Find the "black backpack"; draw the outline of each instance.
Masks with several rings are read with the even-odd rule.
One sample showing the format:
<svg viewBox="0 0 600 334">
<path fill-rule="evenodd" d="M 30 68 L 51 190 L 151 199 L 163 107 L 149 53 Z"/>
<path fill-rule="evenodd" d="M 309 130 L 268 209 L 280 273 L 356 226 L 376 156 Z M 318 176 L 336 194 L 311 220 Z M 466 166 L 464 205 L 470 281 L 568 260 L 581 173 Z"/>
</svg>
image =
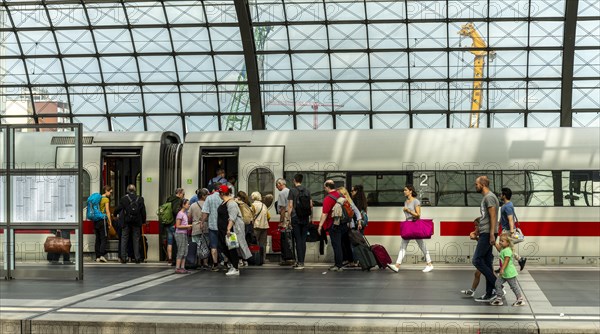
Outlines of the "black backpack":
<svg viewBox="0 0 600 334">
<path fill-rule="evenodd" d="M 295 205 L 295 210 L 297 217 L 301 219 L 309 217 L 312 213 L 312 210 L 310 204 L 311 199 L 309 191 L 303 187 L 297 187 L 298 193 L 296 198 Z"/>
<path fill-rule="evenodd" d="M 130 224 L 137 224 L 139 221 L 139 203 L 138 205 L 139 196 L 134 199 L 136 200 L 132 200 L 130 196 L 126 195 L 130 202 L 126 208 L 125 206 L 124 221 L 125 223 Z"/>
</svg>

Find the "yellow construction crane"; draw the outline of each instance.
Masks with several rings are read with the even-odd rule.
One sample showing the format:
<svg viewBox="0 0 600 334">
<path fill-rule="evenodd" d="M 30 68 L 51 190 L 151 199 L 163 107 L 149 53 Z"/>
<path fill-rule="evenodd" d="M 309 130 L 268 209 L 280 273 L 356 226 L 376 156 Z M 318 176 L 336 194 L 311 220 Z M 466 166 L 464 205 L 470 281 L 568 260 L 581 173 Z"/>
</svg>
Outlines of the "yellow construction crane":
<svg viewBox="0 0 600 334">
<path fill-rule="evenodd" d="M 482 88 L 483 80 L 482 82 L 485 61 L 483 60 L 487 55 L 490 62 L 495 58 L 495 51 L 477 50 L 469 50 L 475 56 L 474 65 L 474 77 L 471 103 L 470 128 L 479 128 L 479 117 L 482 101 L 481 99 L 482 95 Z M 484 49 L 488 46 L 485 41 L 475 28 L 474 23 L 468 23 L 463 25 L 458 33 L 460 36 L 471 37 L 473 41 L 472 48 Z"/>
</svg>

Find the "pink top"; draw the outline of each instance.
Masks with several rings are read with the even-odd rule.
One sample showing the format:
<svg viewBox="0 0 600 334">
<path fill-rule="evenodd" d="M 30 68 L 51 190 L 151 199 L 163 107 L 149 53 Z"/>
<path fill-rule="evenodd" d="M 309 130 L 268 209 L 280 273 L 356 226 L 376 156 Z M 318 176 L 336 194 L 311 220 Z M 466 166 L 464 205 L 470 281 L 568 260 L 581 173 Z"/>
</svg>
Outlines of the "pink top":
<svg viewBox="0 0 600 334">
<path fill-rule="evenodd" d="M 186 213 L 181 211 L 179 211 L 176 217 L 176 221 L 177 219 L 181 220 L 180 225 L 181 226 L 188 226 L 188 217 Z M 183 229 L 177 228 L 176 231 L 176 233 L 186 234 L 188 233 L 188 229 Z"/>
</svg>

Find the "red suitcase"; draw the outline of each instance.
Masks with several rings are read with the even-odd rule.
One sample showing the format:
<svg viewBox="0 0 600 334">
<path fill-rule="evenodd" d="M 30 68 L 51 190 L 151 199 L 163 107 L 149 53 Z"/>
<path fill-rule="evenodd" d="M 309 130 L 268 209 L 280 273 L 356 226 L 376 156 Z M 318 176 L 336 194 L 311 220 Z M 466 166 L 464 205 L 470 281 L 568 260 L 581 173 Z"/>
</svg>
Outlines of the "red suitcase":
<svg viewBox="0 0 600 334">
<path fill-rule="evenodd" d="M 375 257 L 377 263 L 380 268 L 386 268 L 388 264 L 391 264 L 392 262 L 391 258 L 387 251 L 383 246 L 378 244 L 371 245 L 371 249 Z"/>
</svg>

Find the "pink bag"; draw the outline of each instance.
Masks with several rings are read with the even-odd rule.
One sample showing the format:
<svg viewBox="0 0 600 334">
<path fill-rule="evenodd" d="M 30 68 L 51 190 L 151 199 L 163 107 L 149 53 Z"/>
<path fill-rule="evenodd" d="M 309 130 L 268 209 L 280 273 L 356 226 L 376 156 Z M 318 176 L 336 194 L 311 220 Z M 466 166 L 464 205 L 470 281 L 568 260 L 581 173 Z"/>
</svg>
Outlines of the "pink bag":
<svg viewBox="0 0 600 334">
<path fill-rule="evenodd" d="M 414 221 L 407 221 L 401 222 L 401 235 L 403 239 L 430 239 L 434 232 L 434 227 L 432 219 L 419 219 Z"/>
</svg>

